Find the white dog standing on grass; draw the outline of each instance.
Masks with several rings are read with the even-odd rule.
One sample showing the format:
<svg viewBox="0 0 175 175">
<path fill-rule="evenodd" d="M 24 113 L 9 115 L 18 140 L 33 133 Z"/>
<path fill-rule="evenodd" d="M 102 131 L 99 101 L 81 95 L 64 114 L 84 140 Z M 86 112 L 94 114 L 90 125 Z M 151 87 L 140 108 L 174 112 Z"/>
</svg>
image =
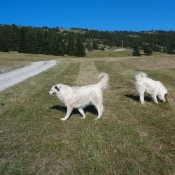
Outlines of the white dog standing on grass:
<svg viewBox="0 0 175 175">
<path fill-rule="evenodd" d="M 166 100 L 167 94 L 168 96 L 167 92 L 168 92 L 165 86 L 159 81 L 155 81 L 150 78 L 147 77 L 147 74 L 143 72 L 139 72 L 139 73 L 135 75 L 136 85 L 136 89 L 140 96 L 140 100 L 143 105 L 144 103 L 144 93 L 146 92 L 151 95 L 151 96 L 155 103 L 158 103 L 157 98 L 158 95 L 159 99 L 165 102 Z"/>
<path fill-rule="evenodd" d="M 53 96 L 57 96 L 59 100 L 67 106 L 67 112 L 65 117 L 60 119 L 63 120 L 67 120 L 69 117 L 73 109 L 73 108 L 77 108 L 84 118 L 85 118 L 85 114 L 83 110 L 87 105 L 91 104 L 95 106 L 98 112 L 98 117 L 95 119 L 97 119 L 101 118 L 103 111 L 103 91 L 107 89 L 108 86 L 109 76 L 107 73 L 100 73 L 98 77 L 98 78 L 102 79 L 97 84 L 93 84 L 80 87 L 72 87 L 67 85 L 61 84 L 54 85 L 49 92 L 49 94 Z"/>
</svg>

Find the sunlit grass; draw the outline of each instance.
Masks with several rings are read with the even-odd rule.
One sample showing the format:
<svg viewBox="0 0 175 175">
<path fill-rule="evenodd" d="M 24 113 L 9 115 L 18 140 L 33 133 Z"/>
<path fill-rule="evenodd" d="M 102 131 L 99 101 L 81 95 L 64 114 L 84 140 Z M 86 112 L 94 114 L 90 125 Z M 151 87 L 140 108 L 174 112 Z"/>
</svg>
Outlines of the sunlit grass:
<svg viewBox="0 0 175 175">
<path fill-rule="evenodd" d="M 175 165 L 174 161 L 175 151 L 175 141 L 174 137 L 175 129 L 175 111 L 174 107 L 175 97 L 175 78 L 174 74 L 175 58 L 160 57 L 157 62 L 157 58 L 149 59 L 145 57 L 134 58 L 130 57 L 114 58 L 98 58 L 97 55 L 96 59 L 76 58 L 59 58 L 60 63 L 51 69 L 12 87 L 0 93 L 0 174 L 86 174 L 98 174 L 102 175 L 111 174 L 157 174 L 175 174 Z M 110 76 L 109 88 L 104 93 L 104 112 L 102 118 L 96 121 L 97 111 L 93 106 L 89 106 L 85 109 L 86 113 L 86 120 L 83 119 L 77 110 L 74 110 L 69 120 L 63 122 L 59 119 L 65 116 L 66 108 L 58 99 L 49 96 L 48 92 L 53 85 L 60 82 L 64 84 L 68 84 L 72 86 L 88 84 L 98 76 L 98 72 L 107 72 Z M 145 105 L 142 105 L 136 92 L 133 77 L 136 72 L 141 70 L 146 72 L 152 78 L 162 81 L 167 87 L 169 91 L 169 95 L 168 102 L 164 103 L 155 104 L 152 100 L 149 95 L 145 95 Z M 34 60 L 34 56 L 29 56 L 29 60 Z"/>
<path fill-rule="evenodd" d="M 118 52 L 108 51 L 102 51 L 95 50 L 87 52 L 86 57 L 89 58 L 105 58 L 109 57 L 113 58 L 118 57 L 127 57 L 132 55 L 127 51 Z"/>
<path fill-rule="evenodd" d="M 0 52 L 0 73 L 5 73 L 10 71 L 16 69 L 23 67 L 30 64 L 31 62 L 38 61 L 42 61 L 53 60 L 63 58 L 63 60 L 66 59 L 71 59 L 75 57 L 66 55 L 62 57 L 58 56 L 47 55 L 39 54 L 32 54 L 20 53 L 13 51 L 10 52 Z M 98 51 L 94 50 L 96 51 L 87 52 L 85 57 L 82 57 L 85 59 L 90 58 L 94 58 L 94 57 L 98 58 L 102 58 L 111 57 L 111 58 L 118 57 L 129 56 L 128 52 L 116 52 L 102 51 Z"/>
</svg>

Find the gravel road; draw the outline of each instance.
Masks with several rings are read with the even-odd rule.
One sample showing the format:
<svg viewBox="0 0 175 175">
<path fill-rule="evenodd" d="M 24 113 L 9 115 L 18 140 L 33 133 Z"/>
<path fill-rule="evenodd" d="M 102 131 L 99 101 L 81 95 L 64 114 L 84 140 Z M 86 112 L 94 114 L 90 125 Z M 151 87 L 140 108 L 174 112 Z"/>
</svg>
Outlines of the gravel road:
<svg viewBox="0 0 175 175">
<path fill-rule="evenodd" d="M 57 62 L 56 60 L 52 60 L 50 61 L 45 61 L 33 62 L 29 65 L 19 69 L 14 70 L 10 72 L 2 74 L 0 74 L 0 92 L 7 88 L 16 84 L 38 74 L 52 67 L 57 64 Z"/>
</svg>

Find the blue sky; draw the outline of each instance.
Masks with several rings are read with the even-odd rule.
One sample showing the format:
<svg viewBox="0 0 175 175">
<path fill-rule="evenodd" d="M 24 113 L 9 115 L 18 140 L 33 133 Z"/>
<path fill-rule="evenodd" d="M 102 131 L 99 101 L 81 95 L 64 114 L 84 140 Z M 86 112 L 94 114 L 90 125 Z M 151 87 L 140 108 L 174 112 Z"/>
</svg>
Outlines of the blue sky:
<svg viewBox="0 0 175 175">
<path fill-rule="evenodd" d="M 41 0 L 0 0 L 0 24 L 14 24 L 24 26 L 40 27 L 47 26 L 50 28 L 57 27 L 69 28 L 73 27 L 86 28 L 90 29 L 115 31 L 118 30 L 136 31 L 149 30 L 175 30 L 175 0 L 108 0 Z"/>
</svg>

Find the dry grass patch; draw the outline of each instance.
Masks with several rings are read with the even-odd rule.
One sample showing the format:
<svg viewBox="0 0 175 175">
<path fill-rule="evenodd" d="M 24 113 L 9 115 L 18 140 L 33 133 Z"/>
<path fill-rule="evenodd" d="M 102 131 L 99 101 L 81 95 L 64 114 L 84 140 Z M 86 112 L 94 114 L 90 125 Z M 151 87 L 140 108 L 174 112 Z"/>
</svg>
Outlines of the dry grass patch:
<svg viewBox="0 0 175 175">
<path fill-rule="evenodd" d="M 98 75 L 99 73 L 95 66 L 93 61 L 85 61 L 81 63 L 79 74 L 77 78 L 76 85 L 78 86 L 82 86 L 90 84 L 95 84 L 99 81 L 98 79 Z"/>
<path fill-rule="evenodd" d="M 167 56 L 155 56 L 157 57 L 151 56 L 147 57 L 143 56 L 141 57 L 137 57 L 134 59 L 128 59 L 128 61 L 124 62 L 128 66 L 132 66 L 136 67 L 140 69 L 144 68 L 144 69 L 146 68 L 151 69 L 149 68 L 153 69 L 172 67 L 175 65 L 175 61 L 174 56 L 169 55 L 171 56 L 165 55 Z"/>
</svg>

